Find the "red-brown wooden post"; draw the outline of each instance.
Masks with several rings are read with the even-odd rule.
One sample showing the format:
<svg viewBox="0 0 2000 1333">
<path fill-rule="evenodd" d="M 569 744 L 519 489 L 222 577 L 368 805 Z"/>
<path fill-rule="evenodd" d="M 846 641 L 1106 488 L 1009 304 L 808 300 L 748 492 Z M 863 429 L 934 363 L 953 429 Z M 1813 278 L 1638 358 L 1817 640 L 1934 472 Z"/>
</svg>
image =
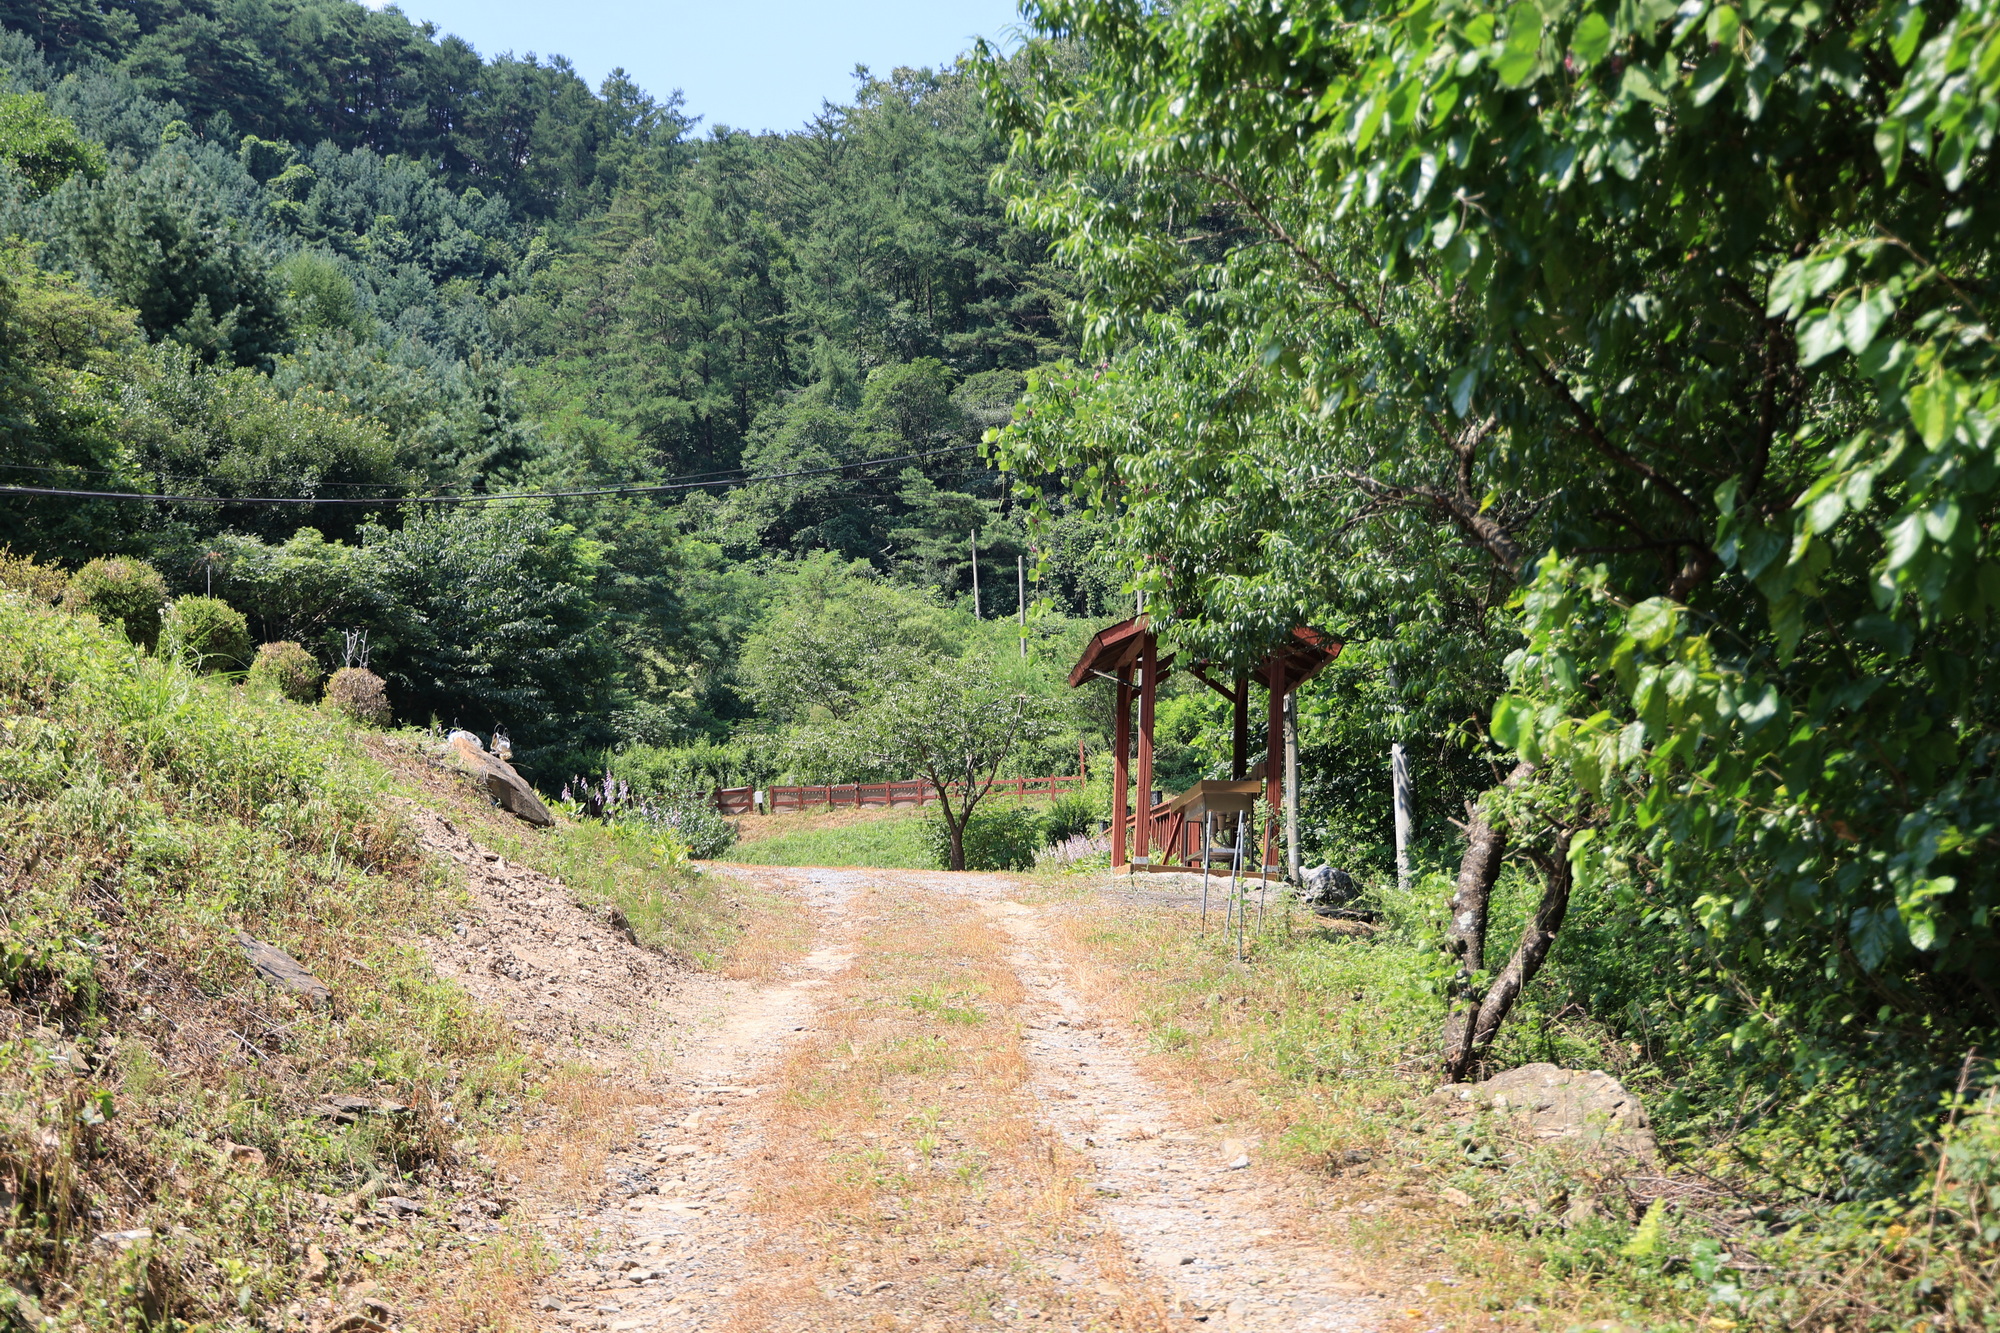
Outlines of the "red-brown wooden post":
<svg viewBox="0 0 2000 1333">
<path fill-rule="evenodd" d="M 1142 639 L 1139 661 L 1140 680 L 1140 709 L 1137 764 L 1138 784 L 1139 831 L 1134 856 L 1135 864 L 1149 864 L 1152 839 L 1153 736 L 1155 721 L 1157 644 L 1155 637 L 1147 630 Z"/>
<path fill-rule="evenodd" d="M 1246 674 L 1237 674 L 1234 683 L 1234 692 L 1231 697 L 1232 709 L 1232 760 L 1231 777 L 1233 781 L 1244 781 L 1247 776 L 1248 715 L 1247 706 L 1249 691 L 1249 680 Z"/>
<path fill-rule="evenodd" d="M 1115 867 L 1126 864 L 1129 766 L 1128 755 L 1131 737 L 1131 712 L 1133 689 L 1122 674 L 1116 685 L 1116 713 L 1114 723 L 1113 766 L 1113 806 L 1111 864 Z"/>
</svg>

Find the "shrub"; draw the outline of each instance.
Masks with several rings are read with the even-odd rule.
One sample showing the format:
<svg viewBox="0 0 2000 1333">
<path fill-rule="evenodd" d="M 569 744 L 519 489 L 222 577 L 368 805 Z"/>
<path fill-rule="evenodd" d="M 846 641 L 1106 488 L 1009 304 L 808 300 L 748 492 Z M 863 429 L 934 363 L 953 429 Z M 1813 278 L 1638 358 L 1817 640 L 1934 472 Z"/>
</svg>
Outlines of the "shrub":
<svg viewBox="0 0 2000 1333">
<path fill-rule="evenodd" d="M 966 870 L 1019 871 L 1031 869 L 1045 842 L 1045 812 L 1031 807 L 975 808 L 964 833 L 963 846 Z M 950 835 L 941 813 L 933 813 L 927 821 L 926 835 L 934 860 L 939 868 L 950 867 Z"/>
<path fill-rule="evenodd" d="M 1082 790 L 1063 793 L 1051 803 L 1044 816 L 1043 840 L 1045 845 L 1062 843 L 1078 836 L 1094 834 L 1105 821 L 1104 808 L 1108 802 L 1103 794 L 1088 787 Z"/>
<path fill-rule="evenodd" d="M 316 660 L 298 642 L 280 641 L 261 645 L 248 673 L 251 685 L 271 689 L 295 702 L 309 704 L 315 701 L 323 673 Z"/>
<path fill-rule="evenodd" d="M 383 679 L 364 667 L 345 667 L 333 674 L 327 685 L 323 700 L 333 708 L 366 725 L 379 726 L 386 725 L 392 716 Z"/>
<path fill-rule="evenodd" d="M 157 645 L 161 629 L 162 608 L 167 599 L 165 582 L 159 573 L 143 561 L 120 557 L 93 559 L 70 578 L 62 603 L 69 610 L 94 614 L 102 623 L 119 628 L 129 640 L 151 651 Z"/>
<path fill-rule="evenodd" d="M 69 576 L 58 566 L 38 563 L 32 556 L 16 556 L 8 548 L 0 548 L 0 588 L 14 591 L 46 604 L 54 605 L 62 600 L 69 582 Z"/>
<path fill-rule="evenodd" d="M 184 662 L 190 669 L 202 672 L 247 670 L 251 662 L 252 642 L 245 616 L 218 598 L 192 596 L 179 598 L 170 603 L 161 622 L 159 641 L 161 654 Z"/>
<path fill-rule="evenodd" d="M 601 781 L 577 777 L 564 786 L 560 799 L 577 814 L 640 827 L 686 847 L 688 856 L 711 860 L 732 845 L 738 835 L 735 827 L 717 811 L 710 797 L 710 785 L 690 771 L 653 773 L 651 792 L 636 794 L 628 783 L 607 770 Z"/>
</svg>

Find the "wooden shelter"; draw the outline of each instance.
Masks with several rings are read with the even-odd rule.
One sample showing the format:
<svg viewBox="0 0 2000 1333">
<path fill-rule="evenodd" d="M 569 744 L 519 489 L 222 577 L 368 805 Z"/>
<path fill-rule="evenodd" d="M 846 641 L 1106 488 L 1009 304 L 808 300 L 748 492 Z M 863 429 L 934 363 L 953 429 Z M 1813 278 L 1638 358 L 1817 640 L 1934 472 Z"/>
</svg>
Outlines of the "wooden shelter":
<svg viewBox="0 0 2000 1333">
<path fill-rule="evenodd" d="M 1188 668 L 1195 677 L 1231 701 L 1234 709 L 1232 780 L 1227 783 L 1204 782 L 1169 801 L 1159 801 L 1153 786 L 1154 726 L 1157 687 L 1172 671 L 1172 658 L 1162 662 L 1146 616 L 1141 615 L 1101 629 L 1088 643 L 1069 678 L 1073 689 L 1102 678 L 1115 687 L 1112 864 L 1152 869 L 1156 846 L 1162 865 L 1184 865 L 1199 852 L 1189 841 L 1191 827 L 1208 813 L 1249 809 L 1254 803 L 1259 786 L 1247 773 L 1248 691 L 1253 676 L 1268 692 L 1270 748 L 1274 754 L 1283 731 L 1283 699 L 1338 656 L 1342 645 L 1319 631 L 1300 626 L 1268 653 L 1255 671 L 1237 674 L 1229 688 L 1217 682 L 1207 662 Z M 1284 806 L 1282 763 L 1268 761 L 1262 780 L 1266 797 L 1274 811 Z M 1135 697 L 1139 706 L 1136 762 L 1141 818 L 1133 819 L 1128 797 L 1133 767 L 1132 705 Z M 1271 871 L 1269 837 L 1267 832 L 1263 871 Z"/>
</svg>

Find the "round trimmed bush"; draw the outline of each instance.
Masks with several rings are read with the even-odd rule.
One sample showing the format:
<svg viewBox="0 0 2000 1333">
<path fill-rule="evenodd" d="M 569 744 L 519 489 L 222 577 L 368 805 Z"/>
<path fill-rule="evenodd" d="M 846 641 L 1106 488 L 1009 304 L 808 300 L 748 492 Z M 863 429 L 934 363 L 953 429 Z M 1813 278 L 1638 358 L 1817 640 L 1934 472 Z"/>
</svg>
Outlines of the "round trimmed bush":
<svg viewBox="0 0 2000 1333">
<path fill-rule="evenodd" d="M 325 694 L 325 703 L 361 723 L 376 726 L 387 725 L 392 715 L 383 679 L 365 668 L 346 667 L 335 672 L 328 682 Z"/>
<path fill-rule="evenodd" d="M 199 672 L 244 671 L 251 665 L 252 642 L 245 616 L 219 599 L 189 595 L 170 602 L 162 619 L 160 631 L 160 655 L 180 660 Z"/>
<path fill-rule="evenodd" d="M 144 561 L 121 557 L 93 559 L 71 576 L 62 603 L 68 610 L 93 614 L 107 626 L 117 626 L 133 642 L 149 650 L 155 649 L 162 629 L 162 607 L 167 600 L 166 585 L 161 575 Z"/>
<path fill-rule="evenodd" d="M 316 700 L 323 673 L 317 661 L 299 643 L 292 641 L 279 641 L 260 645 L 249 672 L 249 681 L 254 686 L 272 690 L 295 702 L 309 704 Z"/>
<path fill-rule="evenodd" d="M 70 577 L 59 566 L 39 563 L 31 556 L 15 556 L 8 547 L 0 547 L 0 588 L 9 589 L 46 604 L 60 604 L 67 590 Z"/>
</svg>

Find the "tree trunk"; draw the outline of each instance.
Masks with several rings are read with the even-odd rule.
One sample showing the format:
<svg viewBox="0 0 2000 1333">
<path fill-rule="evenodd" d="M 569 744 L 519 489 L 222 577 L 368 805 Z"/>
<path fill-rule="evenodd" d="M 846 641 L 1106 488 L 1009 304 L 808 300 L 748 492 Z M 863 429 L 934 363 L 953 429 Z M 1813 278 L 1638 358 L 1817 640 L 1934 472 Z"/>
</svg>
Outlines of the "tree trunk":
<svg viewBox="0 0 2000 1333">
<path fill-rule="evenodd" d="M 1520 942 L 1509 962 L 1490 987 L 1480 1007 L 1474 1029 L 1474 1050 L 1481 1051 L 1488 1047 L 1522 991 L 1543 966 L 1565 918 L 1573 885 L 1573 874 L 1568 855 L 1572 834 L 1567 828 L 1558 832 L 1552 854 L 1534 854 L 1534 859 L 1544 878 L 1544 891 L 1536 911 L 1524 927 Z"/>
<path fill-rule="evenodd" d="M 1491 890 L 1498 876 L 1509 841 L 1505 824 L 1490 818 L 1482 805 L 1474 805 L 1467 829 L 1467 846 L 1455 884 L 1446 933 L 1446 950 L 1458 960 L 1459 970 L 1452 983 L 1444 1033 L 1445 1071 L 1451 1081 L 1462 1079 L 1472 1056 L 1476 1027 L 1472 1020 L 1477 1000 L 1471 983 L 1475 974 L 1483 969 Z M 1503 789 L 1513 790 L 1532 777 L 1534 766 L 1522 761 L 1503 782 Z"/>
<path fill-rule="evenodd" d="M 945 814 L 949 838 L 949 870 L 962 872 L 965 868 L 965 856 L 963 846 L 963 838 L 965 826 L 969 821 L 970 810 L 966 811 L 962 820 L 953 820 L 947 802 Z"/>
</svg>

